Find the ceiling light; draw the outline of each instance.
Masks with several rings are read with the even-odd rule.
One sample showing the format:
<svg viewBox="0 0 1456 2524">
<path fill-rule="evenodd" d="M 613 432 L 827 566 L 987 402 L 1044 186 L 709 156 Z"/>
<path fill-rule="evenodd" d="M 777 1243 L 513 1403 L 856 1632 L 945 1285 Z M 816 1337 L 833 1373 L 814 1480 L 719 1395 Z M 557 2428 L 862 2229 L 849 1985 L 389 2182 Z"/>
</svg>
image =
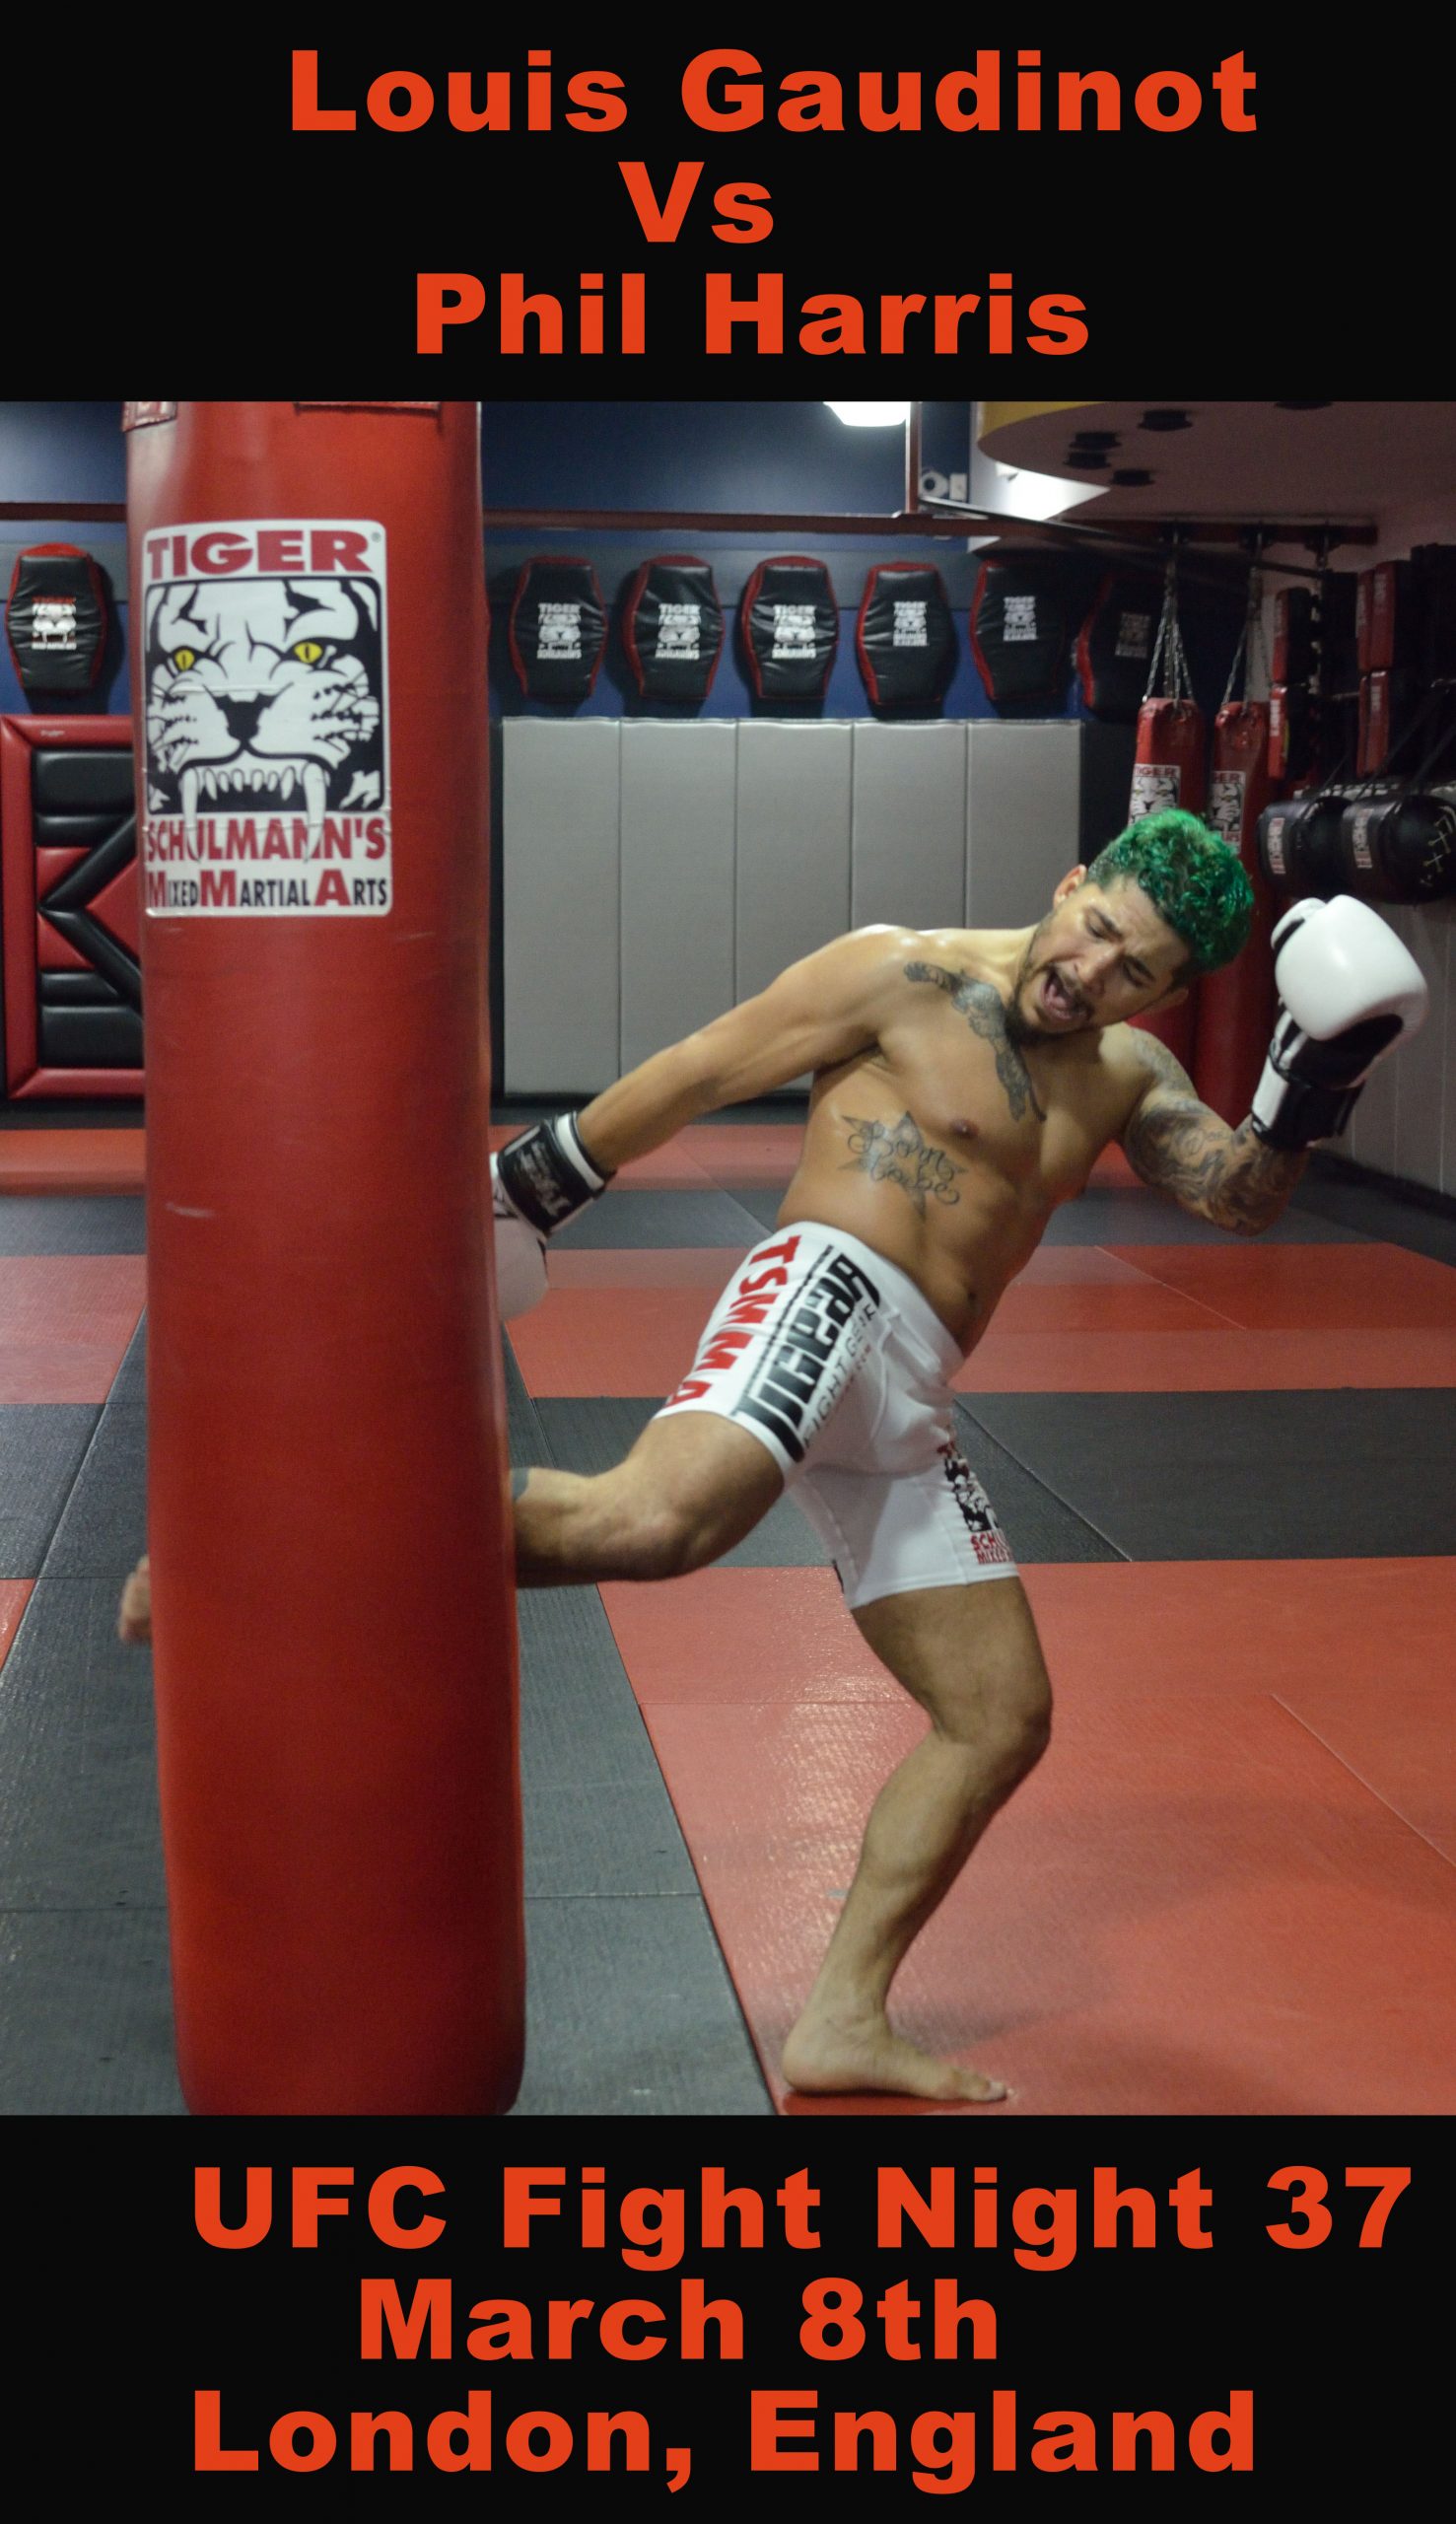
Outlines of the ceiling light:
<svg viewBox="0 0 1456 2524">
<path fill-rule="evenodd" d="M 846 425 L 861 427 L 885 427 L 904 423 L 909 418 L 910 402 L 854 401 L 850 402 L 827 402 L 827 407 Z"/>
</svg>

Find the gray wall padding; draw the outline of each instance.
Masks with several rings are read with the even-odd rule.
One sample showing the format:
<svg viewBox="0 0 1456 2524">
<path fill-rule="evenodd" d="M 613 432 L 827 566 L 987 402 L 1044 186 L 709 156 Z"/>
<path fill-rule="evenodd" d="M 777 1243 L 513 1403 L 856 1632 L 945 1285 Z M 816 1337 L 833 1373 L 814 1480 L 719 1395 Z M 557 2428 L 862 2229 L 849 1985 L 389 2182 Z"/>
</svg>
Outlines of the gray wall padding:
<svg viewBox="0 0 1456 2524">
<path fill-rule="evenodd" d="M 1057 879 L 1125 822 L 1133 731 L 1071 721 L 974 722 L 574 721 L 520 718 L 502 723 L 505 1066 L 500 1091 L 515 1095 L 586 1095 L 764 986 L 788 964 L 851 928 L 884 920 L 912 927 L 1023 927 L 1043 915 Z"/>
<path fill-rule="evenodd" d="M 887 922 L 919 929 L 962 925 L 965 841 L 966 725 L 960 721 L 901 724 L 855 723 L 852 926 Z"/>
<path fill-rule="evenodd" d="M 980 720 L 967 726 L 969 772 L 967 786 L 965 925 L 974 928 L 1022 928 L 1048 911 L 1056 884 L 1077 861 L 1082 725 L 1068 720 L 1017 724 Z"/>
<path fill-rule="evenodd" d="M 621 750 L 622 849 L 621 919 L 622 1006 L 620 1059 L 623 1072 L 719 1015 L 734 1001 L 734 882 L 737 727 L 734 722 L 645 722 L 623 724 Z"/>
<path fill-rule="evenodd" d="M 781 970 L 851 927 L 851 831 L 853 728 L 847 723 L 780 724 L 744 721 L 738 731 L 736 911 L 736 997 L 741 1000 L 762 990 Z"/>
<path fill-rule="evenodd" d="M 552 1095 L 605 1084 L 618 1074 L 620 1043 L 620 890 L 619 726 L 599 719 L 562 726 L 550 721 L 520 718 L 502 729 L 502 822 L 504 968 L 504 1078 L 496 1089 Z"/>
</svg>

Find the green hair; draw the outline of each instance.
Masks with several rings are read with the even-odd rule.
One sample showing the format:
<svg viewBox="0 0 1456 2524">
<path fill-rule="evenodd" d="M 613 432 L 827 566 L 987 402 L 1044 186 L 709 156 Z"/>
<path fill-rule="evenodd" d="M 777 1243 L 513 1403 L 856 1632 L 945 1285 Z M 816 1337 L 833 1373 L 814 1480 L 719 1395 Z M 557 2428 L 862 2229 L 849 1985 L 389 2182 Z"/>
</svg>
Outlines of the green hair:
<svg viewBox="0 0 1456 2524">
<path fill-rule="evenodd" d="M 1248 938 L 1254 902 L 1252 886 L 1236 853 L 1200 817 L 1179 808 L 1166 808 L 1134 821 L 1099 853 L 1087 871 L 1087 880 L 1103 885 L 1122 876 L 1138 884 L 1186 946 L 1196 973 L 1208 972 L 1234 959 Z"/>
</svg>

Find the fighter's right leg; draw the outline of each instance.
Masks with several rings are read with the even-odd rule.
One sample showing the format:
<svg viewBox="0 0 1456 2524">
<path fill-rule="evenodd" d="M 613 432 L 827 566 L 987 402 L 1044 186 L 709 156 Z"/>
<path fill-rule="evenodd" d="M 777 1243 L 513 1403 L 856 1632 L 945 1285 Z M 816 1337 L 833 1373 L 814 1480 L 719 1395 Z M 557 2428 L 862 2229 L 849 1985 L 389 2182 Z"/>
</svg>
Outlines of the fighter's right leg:
<svg viewBox="0 0 1456 2524">
<path fill-rule="evenodd" d="M 651 1421 L 624 1461 L 605 1474 L 588 1477 L 533 1466 L 514 1502 L 517 1583 L 529 1587 L 666 1578 L 704 1567 L 728 1551 L 754 1527 L 783 1489 L 783 1473 L 764 1443 L 715 1412 L 693 1410 Z"/>
</svg>

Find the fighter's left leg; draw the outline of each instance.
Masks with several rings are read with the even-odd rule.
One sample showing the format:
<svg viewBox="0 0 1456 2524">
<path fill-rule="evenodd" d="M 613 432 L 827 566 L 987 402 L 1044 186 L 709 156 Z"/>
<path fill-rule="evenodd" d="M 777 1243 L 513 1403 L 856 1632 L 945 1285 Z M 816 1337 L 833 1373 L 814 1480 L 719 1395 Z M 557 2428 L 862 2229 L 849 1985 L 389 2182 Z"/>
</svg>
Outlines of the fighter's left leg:
<svg viewBox="0 0 1456 2524">
<path fill-rule="evenodd" d="M 804 2091 L 889 2090 L 943 2101 L 998 2102 L 1006 2090 L 997 2078 L 927 2055 L 892 2029 L 886 2013 L 890 1984 L 914 1937 L 949 1890 L 989 1822 L 1037 1762 L 1049 1739 L 1051 1693 L 1032 1615 L 1019 1578 L 1004 1578 L 884 1596 L 856 1610 L 855 1617 L 869 1646 L 930 1716 L 930 1731 L 887 1780 L 871 1808 L 855 1876 L 811 1993 L 784 2047 L 783 2067 L 790 2083 Z"/>
</svg>

